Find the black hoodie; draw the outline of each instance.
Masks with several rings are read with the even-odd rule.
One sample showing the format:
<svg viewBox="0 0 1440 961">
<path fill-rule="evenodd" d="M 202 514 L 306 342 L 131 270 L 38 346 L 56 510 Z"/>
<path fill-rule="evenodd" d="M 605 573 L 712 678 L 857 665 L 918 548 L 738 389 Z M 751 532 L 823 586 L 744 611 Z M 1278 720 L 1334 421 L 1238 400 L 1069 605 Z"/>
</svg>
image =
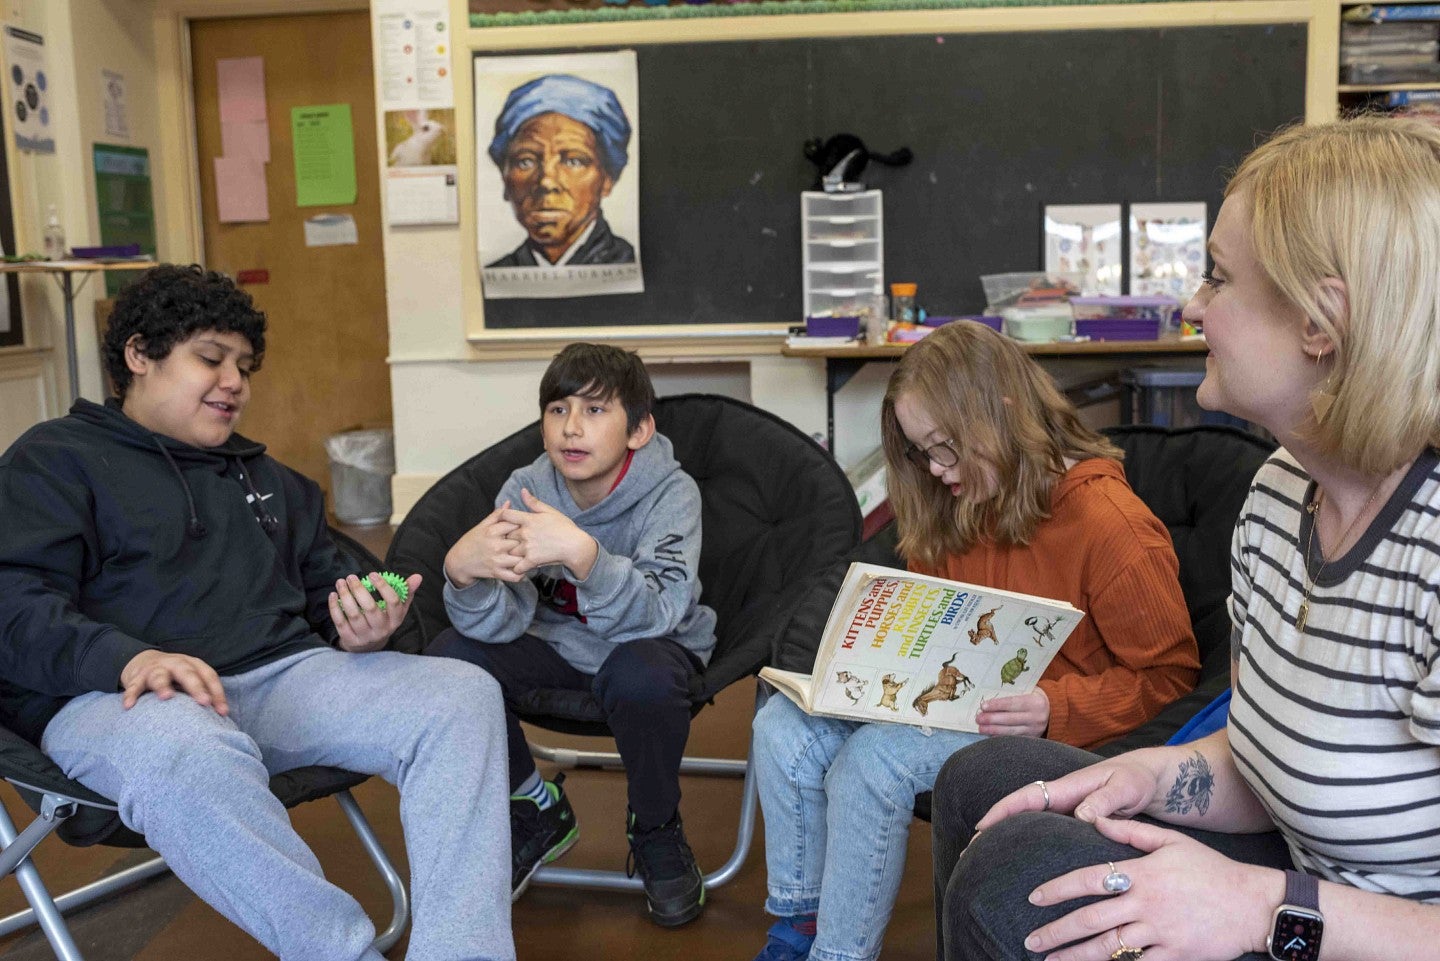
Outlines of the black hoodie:
<svg viewBox="0 0 1440 961">
<path fill-rule="evenodd" d="M 222 675 L 236 674 L 335 638 L 326 603 L 336 579 L 349 573 L 327 532 L 319 486 L 264 454 L 264 447 L 236 434 L 220 447 L 203 450 L 152 432 L 127 417 L 114 400 L 103 406 L 80 399 L 68 416 L 33 427 L 0 457 L 0 720 L 36 743 L 48 722 L 69 698 L 91 691 L 117 691 L 122 668 L 141 651 L 156 649 L 199 657 Z"/>
</svg>

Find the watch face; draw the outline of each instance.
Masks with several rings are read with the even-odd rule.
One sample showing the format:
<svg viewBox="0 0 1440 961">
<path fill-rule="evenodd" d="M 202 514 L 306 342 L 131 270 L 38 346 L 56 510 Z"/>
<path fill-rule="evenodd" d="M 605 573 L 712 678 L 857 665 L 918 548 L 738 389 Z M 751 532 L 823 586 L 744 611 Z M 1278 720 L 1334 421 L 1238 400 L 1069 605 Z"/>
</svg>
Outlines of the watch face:
<svg viewBox="0 0 1440 961">
<path fill-rule="evenodd" d="M 1270 957 L 1284 961 L 1318 961 L 1324 922 L 1319 915 L 1297 910 L 1281 909 L 1276 916 L 1270 943 Z"/>
</svg>

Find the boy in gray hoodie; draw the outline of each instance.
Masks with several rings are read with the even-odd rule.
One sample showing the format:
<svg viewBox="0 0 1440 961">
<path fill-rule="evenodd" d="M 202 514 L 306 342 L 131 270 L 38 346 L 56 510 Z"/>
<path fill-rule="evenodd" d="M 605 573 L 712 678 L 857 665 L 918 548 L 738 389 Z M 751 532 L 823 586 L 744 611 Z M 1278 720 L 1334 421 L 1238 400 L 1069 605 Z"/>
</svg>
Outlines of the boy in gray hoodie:
<svg viewBox="0 0 1440 961">
<path fill-rule="evenodd" d="M 506 699 L 511 789 L 512 897 L 518 898 L 539 866 L 562 855 L 578 838 L 578 828 L 559 775 L 552 783 L 540 779 L 513 706 L 539 687 L 590 691 L 603 709 L 628 775 L 627 836 L 642 879 L 652 920 L 663 926 L 683 925 L 704 909 L 704 886 L 679 818 L 679 768 L 692 716 L 688 680 L 707 662 L 714 648 L 715 613 L 700 603 L 701 502 L 698 486 L 677 464 L 669 440 L 655 431 L 653 386 L 638 355 L 605 345 L 571 344 L 555 357 L 540 382 L 544 455 L 512 474 L 497 497 L 496 509 L 455 543 L 445 558 L 445 603 L 454 628 L 439 635 L 427 653 L 464 659 L 485 669 L 500 683 Z"/>
</svg>

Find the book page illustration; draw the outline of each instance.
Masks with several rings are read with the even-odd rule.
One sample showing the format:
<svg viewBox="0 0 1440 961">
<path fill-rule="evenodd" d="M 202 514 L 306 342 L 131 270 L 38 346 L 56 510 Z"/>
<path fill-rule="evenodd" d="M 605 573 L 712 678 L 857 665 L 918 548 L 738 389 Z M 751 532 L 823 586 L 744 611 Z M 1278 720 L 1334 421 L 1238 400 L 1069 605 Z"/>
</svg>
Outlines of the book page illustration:
<svg viewBox="0 0 1440 961">
<path fill-rule="evenodd" d="M 847 580 L 836 603 L 816 667 L 811 696 L 812 708 L 818 713 L 975 731 L 975 715 L 986 698 L 1029 692 L 1083 613 L 1060 602 L 982 589 L 881 568 L 870 568 Z"/>
</svg>

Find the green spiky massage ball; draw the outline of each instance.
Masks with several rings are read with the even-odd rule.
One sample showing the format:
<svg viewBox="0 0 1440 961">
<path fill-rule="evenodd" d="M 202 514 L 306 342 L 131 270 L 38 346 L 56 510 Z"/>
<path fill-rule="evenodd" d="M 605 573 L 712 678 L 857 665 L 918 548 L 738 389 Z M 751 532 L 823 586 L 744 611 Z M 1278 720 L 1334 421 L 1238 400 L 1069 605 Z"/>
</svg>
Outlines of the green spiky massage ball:
<svg viewBox="0 0 1440 961">
<path fill-rule="evenodd" d="M 407 600 L 409 590 L 405 579 L 396 574 L 389 572 L 382 572 L 379 576 L 395 590 L 402 604 Z M 381 611 L 387 607 L 386 601 L 378 593 L 368 576 L 361 578 L 361 586 L 374 596 Z"/>
</svg>

